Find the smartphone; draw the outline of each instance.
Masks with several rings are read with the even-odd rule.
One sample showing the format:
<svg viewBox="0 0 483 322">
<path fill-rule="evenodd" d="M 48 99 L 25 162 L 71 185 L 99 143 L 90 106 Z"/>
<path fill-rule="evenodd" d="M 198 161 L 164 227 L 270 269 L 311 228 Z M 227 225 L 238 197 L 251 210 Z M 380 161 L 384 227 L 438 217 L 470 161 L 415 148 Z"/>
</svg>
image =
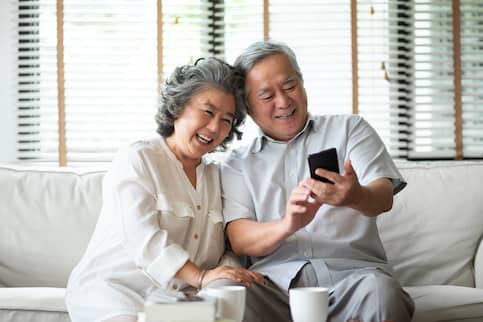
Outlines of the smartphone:
<svg viewBox="0 0 483 322">
<path fill-rule="evenodd" d="M 317 168 L 322 168 L 333 172 L 340 173 L 338 163 L 337 151 L 336 148 L 331 148 L 317 153 L 311 154 L 308 156 L 308 160 L 310 172 L 312 178 L 320 181 L 333 184 L 333 182 L 326 178 L 316 175 L 315 172 Z"/>
</svg>

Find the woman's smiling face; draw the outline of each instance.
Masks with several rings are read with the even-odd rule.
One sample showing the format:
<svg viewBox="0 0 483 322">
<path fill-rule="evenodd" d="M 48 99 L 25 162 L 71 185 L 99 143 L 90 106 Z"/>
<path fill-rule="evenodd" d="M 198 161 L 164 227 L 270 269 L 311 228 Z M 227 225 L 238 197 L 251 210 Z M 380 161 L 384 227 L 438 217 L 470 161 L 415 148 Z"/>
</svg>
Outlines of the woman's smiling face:
<svg viewBox="0 0 483 322">
<path fill-rule="evenodd" d="M 221 144 L 230 132 L 234 118 L 235 108 L 235 98 L 230 94 L 218 88 L 211 86 L 207 86 L 199 92 L 193 95 L 187 103 L 179 116 L 174 123 L 174 133 L 166 139 L 168 145 L 176 156 L 182 162 L 195 162 L 199 163 L 202 156 L 207 153 L 212 151 Z"/>
</svg>

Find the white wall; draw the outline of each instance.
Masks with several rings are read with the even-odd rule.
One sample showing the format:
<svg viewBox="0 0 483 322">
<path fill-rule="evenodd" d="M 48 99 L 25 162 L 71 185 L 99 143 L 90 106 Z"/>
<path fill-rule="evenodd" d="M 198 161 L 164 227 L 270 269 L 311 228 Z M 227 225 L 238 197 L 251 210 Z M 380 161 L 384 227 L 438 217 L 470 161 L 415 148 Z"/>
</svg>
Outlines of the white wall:
<svg viewBox="0 0 483 322">
<path fill-rule="evenodd" d="M 15 153 L 16 145 L 15 141 L 16 123 L 15 93 L 11 86 L 15 81 L 16 74 L 15 55 L 15 40 L 11 38 L 13 28 L 16 28 L 14 20 L 15 18 L 15 8 L 11 0 L 0 0 L 0 162 L 8 162 L 15 161 Z"/>
</svg>

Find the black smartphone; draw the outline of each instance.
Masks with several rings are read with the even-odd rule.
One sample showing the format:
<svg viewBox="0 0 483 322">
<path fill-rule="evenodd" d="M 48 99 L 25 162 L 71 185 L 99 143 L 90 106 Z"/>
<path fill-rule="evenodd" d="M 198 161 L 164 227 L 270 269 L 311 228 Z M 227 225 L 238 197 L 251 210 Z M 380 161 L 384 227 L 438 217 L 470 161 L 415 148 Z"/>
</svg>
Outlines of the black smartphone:
<svg viewBox="0 0 483 322">
<path fill-rule="evenodd" d="M 336 148 L 331 148 L 317 153 L 311 154 L 308 156 L 308 160 L 310 172 L 312 178 L 324 182 L 333 184 L 333 182 L 326 178 L 318 176 L 314 173 L 317 168 L 322 168 L 333 172 L 340 173 L 338 163 L 337 151 Z"/>
</svg>

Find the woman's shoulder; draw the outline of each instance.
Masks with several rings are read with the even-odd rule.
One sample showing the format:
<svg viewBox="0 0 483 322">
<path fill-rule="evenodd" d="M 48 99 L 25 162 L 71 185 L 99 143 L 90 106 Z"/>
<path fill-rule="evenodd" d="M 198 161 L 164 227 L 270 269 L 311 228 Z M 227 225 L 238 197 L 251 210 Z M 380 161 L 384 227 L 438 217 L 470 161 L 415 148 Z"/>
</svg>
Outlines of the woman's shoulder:
<svg viewBox="0 0 483 322">
<path fill-rule="evenodd" d="M 130 143 L 127 148 L 131 151 L 134 152 L 139 153 L 151 151 L 160 153 L 158 152 L 162 151 L 162 145 L 164 144 L 164 140 L 165 139 L 158 135 L 156 136 L 152 136 L 137 140 Z"/>
<path fill-rule="evenodd" d="M 156 160 L 162 160 L 165 158 L 166 154 L 161 145 L 162 144 L 161 140 L 164 140 L 160 137 L 152 137 L 154 138 L 141 139 L 130 143 L 119 149 L 119 150 L 113 160 L 113 164 L 127 164 L 136 165 L 140 166 L 141 164 L 148 163 L 152 162 Z"/>
<path fill-rule="evenodd" d="M 166 150 L 164 147 L 165 143 L 163 137 L 157 136 L 159 137 L 150 137 L 132 142 L 126 148 L 126 153 L 131 155 L 144 156 L 149 156 L 154 154 L 157 158 L 160 155 L 166 155 Z"/>
</svg>

